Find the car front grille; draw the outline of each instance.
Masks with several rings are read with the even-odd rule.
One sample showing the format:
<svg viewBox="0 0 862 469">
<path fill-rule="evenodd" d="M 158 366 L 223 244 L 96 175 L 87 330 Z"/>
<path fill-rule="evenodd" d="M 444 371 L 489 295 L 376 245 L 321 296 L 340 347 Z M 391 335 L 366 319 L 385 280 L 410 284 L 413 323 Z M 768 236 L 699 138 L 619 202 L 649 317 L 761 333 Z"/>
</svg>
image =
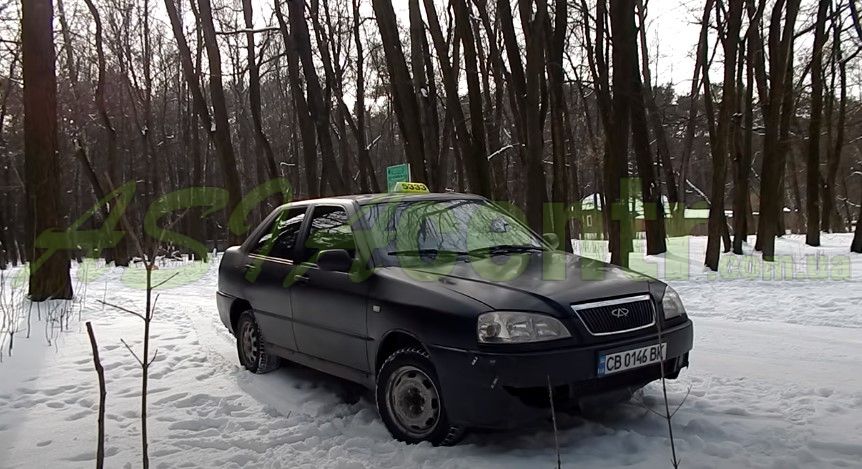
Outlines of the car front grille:
<svg viewBox="0 0 862 469">
<path fill-rule="evenodd" d="M 576 304 L 571 306 L 575 314 L 584 325 L 589 333 L 595 336 L 609 335 L 629 332 L 650 327 L 655 324 L 655 314 L 653 304 L 649 295 L 636 296 L 604 301 Z"/>
</svg>

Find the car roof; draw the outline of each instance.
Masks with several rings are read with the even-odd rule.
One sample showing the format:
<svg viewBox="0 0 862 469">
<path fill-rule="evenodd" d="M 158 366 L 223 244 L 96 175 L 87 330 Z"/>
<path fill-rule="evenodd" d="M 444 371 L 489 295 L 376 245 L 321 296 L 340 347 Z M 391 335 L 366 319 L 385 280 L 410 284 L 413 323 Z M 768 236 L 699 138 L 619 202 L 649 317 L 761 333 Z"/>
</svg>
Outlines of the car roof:
<svg viewBox="0 0 862 469">
<path fill-rule="evenodd" d="M 295 206 L 314 205 L 330 203 L 342 203 L 346 201 L 353 201 L 361 205 L 367 205 L 397 201 L 406 201 L 410 202 L 428 200 L 428 201 L 461 200 L 486 200 L 481 196 L 472 194 L 452 192 L 438 193 L 394 193 L 354 194 L 296 201 L 286 204 L 286 206 Z"/>
</svg>

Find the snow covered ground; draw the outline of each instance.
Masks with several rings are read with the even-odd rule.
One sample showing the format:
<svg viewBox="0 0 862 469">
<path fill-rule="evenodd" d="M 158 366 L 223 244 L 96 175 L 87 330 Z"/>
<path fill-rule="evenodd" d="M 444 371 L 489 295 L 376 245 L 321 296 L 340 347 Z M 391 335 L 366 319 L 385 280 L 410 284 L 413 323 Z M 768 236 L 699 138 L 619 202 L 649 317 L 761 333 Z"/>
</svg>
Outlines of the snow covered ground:
<svg viewBox="0 0 862 469">
<path fill-rule="evenodd" d="M 683 467 L 862 467 L 862 256 L 848 253 L 849 235 L 824 235 L 822 248 L 807 248 L 800 237 L 789 236 L 776 243 L 787 271 L 776 279 L 763 280 L 763 268 L 754 257 L 728 256 L 721 275 L 707 274 L 701 267 L 705 238 L 690 238 L 687 249 L 644 261 L 661 277 L 667 268 L 695 323 L 695 344 L 690 367 L 668 388 L 671 405 L 683 403 L 674 420 L 674 432 Z M 214 263 L 202 270 L 192 267 L 162 289 L 151 336 L 158 355 L 150 373 L 149 435 L 151 463 L 156 467 L 487 467 L 501 468 L 554 467 L 554 438 L 550 424 L 501 433 L 474 433 L 457 447 L 408 446 L 391 440 L 368 397 L 354 404 L 344 402 L 342 382 L 311 370 L 289 365 L 271 374 L 256 377 L 237 365 L 233 340 L 218 319 L 214 300 L 216 271 Z M 30 339 L 26 339 L 26 319 L 15 339 L 13 353 L 0 363 L 0 467 L 92 467 L 96 445 L 97 383 L 83 321 L 93 321 L 107 375 L 107 467 L 140 467 L 139 367 L 119 339 L 139 349 L 142 320 L 98 303 L 102 300 L 140 310 L 144 296 L 138 287 L 142 269 L 98 269 L 92 265 L 77 269 L 78 290 L 87 285 L 86 300 L 72 307 L 68 330 L 48 327 L 33 311 Z M 660 387 L 653 383 L 631 402 L 592 416 L 561 418 L 560 444 L 564 467 L 669 467 L 670 453 L 666 423 L 648 409 L 660 410 Z M 806 255 L 831 268 L 825 279 L 806 271 Z M 158 273 L 165 276 L 172 269 L 166 265 Z M 590 246 L 578 246 L 588 255 Z"/>
</svg>

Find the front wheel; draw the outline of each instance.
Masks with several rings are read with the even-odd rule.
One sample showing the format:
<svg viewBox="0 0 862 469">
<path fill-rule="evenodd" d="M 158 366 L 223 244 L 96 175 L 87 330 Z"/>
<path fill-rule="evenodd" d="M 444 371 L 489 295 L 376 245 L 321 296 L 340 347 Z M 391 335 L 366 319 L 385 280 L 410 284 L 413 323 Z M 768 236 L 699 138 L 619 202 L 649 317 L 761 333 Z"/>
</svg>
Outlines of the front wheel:
<svg viewBox="0 0 862 469">
<path fill-rule="evenodd" d="M 269 353 L 265 350 L 263 338 L 259 327 L 252 312 L 250 311 L 244 311 L 241 315 L 237 323 L 236 334 L 238 356 L 241 364 L 249 371 L 260 374 L 267 373 L 277 368 L 279 364 L 279 358 Z"/>
<path fill-rule="evenodd" d="M 396 439 L 410 444 L 428 441 L 437 446 L 447 446 L 456 444 L 463 436 L 465 432 L 464 427 L 453 425 L 448 420 L 435 370 L 426 352 L 420 348 L 410 347 L 398 350 L 388 357 L 381 367 L 377 377 L 376 388 L 376 399 L 378 410 L 386 427 Z"/>
</svg>

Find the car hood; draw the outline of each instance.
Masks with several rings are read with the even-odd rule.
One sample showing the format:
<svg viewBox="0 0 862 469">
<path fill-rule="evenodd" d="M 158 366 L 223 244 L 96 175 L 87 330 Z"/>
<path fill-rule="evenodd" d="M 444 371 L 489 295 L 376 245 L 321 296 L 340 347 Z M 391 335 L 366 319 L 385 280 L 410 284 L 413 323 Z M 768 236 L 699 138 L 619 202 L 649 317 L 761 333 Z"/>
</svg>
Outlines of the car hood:
<svg viewBox="0 0 862 469">
<path fill-rule="evenodd" d="M 427 281 L 440 282 L 447 289 L 472 298 L 488 305 L 489 309 L 535 311 L 559 314 L 569 314 L 571 304 L 607 298 L 649 293 L 652 278 L 602 262 L 562 252 L 543 252 L 505 255 L 433 266 L 405 269 L 416 275 L 427 277 Z"/>
</svg>

